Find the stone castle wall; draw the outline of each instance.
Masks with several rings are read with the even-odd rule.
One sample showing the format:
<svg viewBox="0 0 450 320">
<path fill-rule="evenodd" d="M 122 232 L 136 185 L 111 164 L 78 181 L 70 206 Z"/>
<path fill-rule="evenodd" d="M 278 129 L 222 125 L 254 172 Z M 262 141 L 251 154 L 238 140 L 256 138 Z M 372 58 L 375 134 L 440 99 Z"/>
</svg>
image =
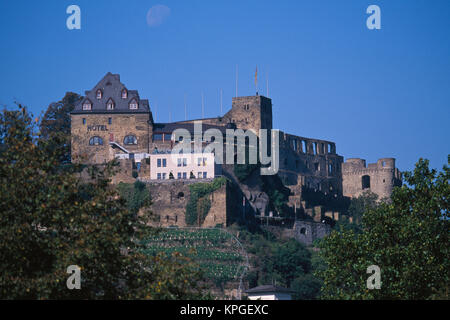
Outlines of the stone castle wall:
<svg viewBox="0 0 450 320">
<path fill-rule="evenodd" d="M 187 180 L 183 181 L 171 180 L 155 183 L 148 183 L 149 190 L 152 202 L 150 209 L 154 215 L 159 216 L 159 221 L 152 222 L 154 226 L 161 227 L 177 226 L 180 227 L 187 227 L 185 218 L 186 212 L 186 207 L 190 199 L 190 190 L 189 185 L 199 182 L 195 181 L 191 181 Z M 220 225 L 225 227 L 229 224 L 230 206 L 229 187 L 225 183 L 222 187 L 208 195 L 211 202 L 211 207 L 201 226 L 193 225 L 193 227 L 213 227 Z"/>
<path fill-rule="evenodd" d="M 366 165 L 366 161 L 364 159 L 354 158 L 350 158 L 342 165 L 343 195 L 349 197 L 357 197 L 366 191 L 370 191 L 378 195 L 380 199 L 390 197 L 391 194 L 394 187 L 401 185 L 401 173 L 395 166 L 395 158 L 383 158 L 374 163 Z"/>
</svg>

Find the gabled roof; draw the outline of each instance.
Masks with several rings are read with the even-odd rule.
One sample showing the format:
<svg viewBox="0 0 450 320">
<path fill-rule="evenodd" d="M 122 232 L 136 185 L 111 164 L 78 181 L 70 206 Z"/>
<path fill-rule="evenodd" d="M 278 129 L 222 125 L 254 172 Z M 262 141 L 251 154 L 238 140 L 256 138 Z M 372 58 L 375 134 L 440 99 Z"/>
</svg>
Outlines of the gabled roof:
<svg viewBox="0 0 450 320">
<path fill-rule="evenodd" d="M 280 293 L 292 293 L 293 291 L 289 289 L 286 288 L 273 285 L 261 285 L 263 286 L 258 286 L 247 290 L 244 292 L 249 293 L 267 293 L 271 292 Z"/>
<path fill-rule="evenodd" d="M 150 113 L 149 103 L 147 99 L 140 99 L 139 94 L 137 90 L 128 90 L 120 81 L 120 75 L 108 72 L 97 84 L 92 90 L 85 91 L 85 95 L 79 102 L 71 113 L 75 114 L 80 113 L 86 114 L 91 113 Z M 92 103 L 92 107 L 90 111 L 82 110 L 82 105 L 87 98 Z M 111 98 L 115 102 L 115 106 L 114 110 L 106 110 L 106 103 Z M 138 103 L 138 109 L 129 109 L 129 102 L 134 98 Z M 123 89 L 127 89 L 128 93 L 127 98 L 123 100 L 121 94 Z M 102 89 L 102 99 L 97 99 L 96 93 L 98 89 Z"/>
</svg>

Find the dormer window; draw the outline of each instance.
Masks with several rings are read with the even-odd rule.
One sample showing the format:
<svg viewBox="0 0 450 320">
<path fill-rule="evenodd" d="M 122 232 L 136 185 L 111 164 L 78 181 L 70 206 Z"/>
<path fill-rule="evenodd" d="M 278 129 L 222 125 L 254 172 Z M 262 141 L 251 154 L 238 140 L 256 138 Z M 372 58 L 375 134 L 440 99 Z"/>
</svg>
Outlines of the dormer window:
<svg viewBox="0 0 450 320">
<path fill-rule="evenodd" d="M 100 89 L 99 88 L 96 92 L 96 97 L 99 101 L 102 97 L 102 90 Z"/>
<path fill-rule="evenodd" d="M 83 110 L 91 110 L 92 108 L 92 104 L 88 99 L 84 101 L 82 107 Z"/>
<path fill-rule="evenodd" d="M 114 101 L 110 98 L 107 102 L 107 106 L 106 104 L 107 110 L 114 110 L 115 105 Z"/>
<path fill-rule="evenodd" d="M 127 99 L 128 95 L 128 93 L 126 89 L 123 89 L 121 93 L 122 100 L 123 99 Z"/>
<path fill-rule="evenodd" d="M 129 104 L 129 109 L 135 110 L 138 109 L 138 104 L 136 100 L 137 99 L 132 99 Z"/>
</svg>

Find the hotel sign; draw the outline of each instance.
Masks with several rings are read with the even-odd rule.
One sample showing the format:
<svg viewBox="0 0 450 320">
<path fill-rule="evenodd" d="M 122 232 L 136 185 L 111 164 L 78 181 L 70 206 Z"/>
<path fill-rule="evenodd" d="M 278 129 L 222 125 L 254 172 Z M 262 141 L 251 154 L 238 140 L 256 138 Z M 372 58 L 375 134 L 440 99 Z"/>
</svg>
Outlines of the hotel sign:
<svg viewBox="0 0 450 320">
<path fill-rule="evenodd" d="M 91 126 L 87 126 L 87 130 L 88 132 L 93 131 L 108 131 L 108 130 L 106 125 L 89 125 Z"/>
</svg>

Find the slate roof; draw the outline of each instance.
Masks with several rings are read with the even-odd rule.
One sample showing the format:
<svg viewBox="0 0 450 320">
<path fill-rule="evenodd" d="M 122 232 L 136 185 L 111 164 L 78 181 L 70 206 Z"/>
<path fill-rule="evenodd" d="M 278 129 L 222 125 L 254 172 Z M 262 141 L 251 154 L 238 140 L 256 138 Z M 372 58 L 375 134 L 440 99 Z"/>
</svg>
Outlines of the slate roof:
<svg viewBox="0 0 450 320">
<path fill-rule="evenodd" d="M 150 113 L 149 103 L 147 99 L 140 99 L 139 94 L 137 90 L 128 90 L 120 81 L 120 75 L 108 72 L 97 84 L 92 90 L 85 91 L 85 95 L 75 107 L 71 113 L 74 114 L 105 113 Z M 92 105 L 92 110 L 83 110 L 82 105 L 88 98 Z M 114 110 L 107 110 L 106 107 L 107 102 L 111 97 L 115 104 Z M 138 109 L 129 109 L 129 103 L 134 98 L 138 103 Z M 128 93 L 128 98 L 122 99 L 122 89 L 127 89 Z M 98 89 L 102 89 L 102 98 L 98 100 L 96 94 Z"/>
<path fill-rule="evenodd" d="M 293 291 L 289 289 L 282 287 L 271 285 L 261 285 L 263 286 L 258 286 L 247 290 L 244 292 L 249 293 L 267 293 L 271 292 L 284 293 L 292 293 Z"/>
<path fill-rule="evenodd" d="M 194 132 L 194 124 L 192 123 L 173 122 L 171 123 L 155 123 L 153 129 L 153 133 L 171 133 L 175 130 L 178 129 L 185 129 L 189 131 L 193 136 Z M 219 126 L 207 124 L 202 123 L 202 130 L 203 134 L 207 129 L 213 128 L 218 129 L 221 133 L 225 134 L 226 132 L 226 127 L 224 126 Z"/>
</svg>

